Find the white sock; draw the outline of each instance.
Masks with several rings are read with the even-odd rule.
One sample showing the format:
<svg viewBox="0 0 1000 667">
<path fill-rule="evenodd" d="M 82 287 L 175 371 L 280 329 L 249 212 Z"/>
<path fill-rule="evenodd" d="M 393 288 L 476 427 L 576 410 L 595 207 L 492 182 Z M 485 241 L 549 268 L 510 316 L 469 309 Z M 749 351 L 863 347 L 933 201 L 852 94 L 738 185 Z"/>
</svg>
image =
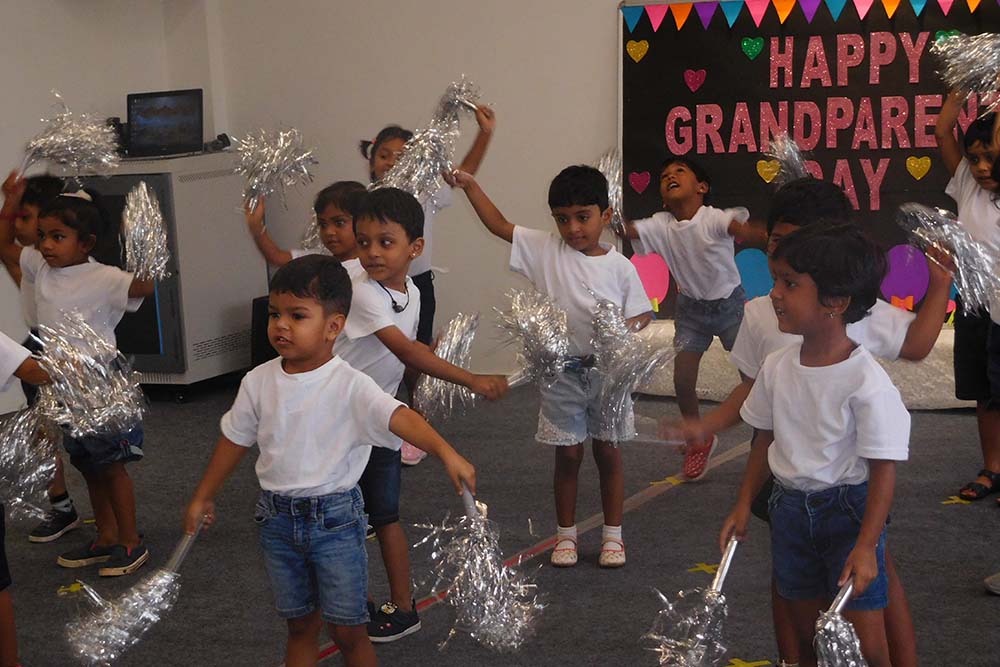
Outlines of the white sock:
<svg viewBox="0 0 1000 667">
<path fill-rule="evenodd" d="M 602 532 L 602 542 L 611 539 L 621 542 L 622 540 L 622 526 L 613 526 L 603 525 Z"/>
<path fill-rule="evenodd" d="M 557 526 L 557 547 L 559 542 L 566 540 L 571 540 L 575 542 L 577 538 L 577 526 L 575 525 L 568 527 Z"/>
</svg>

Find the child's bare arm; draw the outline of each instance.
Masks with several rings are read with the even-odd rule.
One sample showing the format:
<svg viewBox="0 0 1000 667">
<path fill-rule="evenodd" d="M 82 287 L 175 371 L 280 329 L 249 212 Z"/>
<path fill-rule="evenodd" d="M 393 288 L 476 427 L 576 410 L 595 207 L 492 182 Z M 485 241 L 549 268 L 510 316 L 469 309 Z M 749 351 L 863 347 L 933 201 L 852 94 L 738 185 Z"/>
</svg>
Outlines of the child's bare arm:
<svg viewBox="0 0 1000 667">
<path fill-rule="evenodd" d="M 483 395 L 489 400 L 496 400 L 503 396 L 508 390 L 506 378 L 500 375 L 481 375 L 471 373 L 435 355 L 428 346 L 410 339 L 397 327 L 389 326 L 375 332 L 376 337 L 401 361 L 408 367 L 431 376 L 466 387 L 475 393 Z"/>
<path fill-rule="evenodd" d="M 280 248 L 269 235 L 264 224 L 265 206 L 264 198 L 259 198 L 257 208 L 251 212 L 248 206 L 244 208 L 244 214 L 248 229 L 256 245 L 267 263 L 276 267 L 280 267 L 292 260 L 292 252 Z"/>
<path fill-rule="evenodd" d="M 623 220 L 624 234 L 621 234 L 619 229 L 615 228 L 615 233 L 631 241 L 640 239 L 639 233 L 632 220 Z"/>
<path fill-rule="evenodd" d="M 849 555 L 837 585 L 842 586 L 853 577 L 856 595 L 862 593 L 878 574 L 876 551 L 878 542 L 890 510 L 894 492 L 895 478 L 895 461 L 869 459 L 869 475 L 866 507 L 859 534 L 854 548 Z"/>
<path fill-rule="evenodd" d="M 748 396 L 755 380 L 746 376 L 740 371 L 741 381 L 730 393 L 724 401 L 700 419 L 685 419 L 664 422 L 662 428 L 663 437 L 667 439 L 683 439 L 688 442 L 695 443 L 704 442 L 709 435 L 720 433 L 741 422 L 740 409 Z"/>
<path fill-rule="evenodd" d="M 946 254 L 932 248 L 928 250 L 928 255 L 936 255 L 937 261 L 928 256 L 929 280 L 928 288 L 923 302 L 913 321 L 909 325 L 899 356 L 903 359 L 918 361 L 924 359 L 932 350 L 941 331 L 948 305 L 952 281 L 952 275 L 946 267 L 954 264 Z"/>
<path fill-rule="evenodd" d="M 33 385 L 40 385 L 47 384 L 52 381 L 49 375 L 38 363 L 36 359 L 28 356 L 18 367 L 13 374 L 21 380 Z"/>
<path fill-rule="evenodd" d="M 155 280 L 133 280 L 129 287 L 128 294 L 128 298 L 143 298 L 152 296 L 155 292 Z"/>
<path fill-rule="evenodd" d="M 215 518 L 214 497 L 221 488 L 226 480 L 240 462 L 249 448 L 235 444 L 224 436 L 220 436 L 213 454 L 186 510 L 184 520 L 184 528 L 186 533 L 190 534 L 194 533 L 200 520 L 204 517 L 206 526 L 214 522 Z"/>
<path fill-rule="evenodd" d="M 476 473 L 474 468 L 465 458 L 460 455 L 417 413 L 411 409 L 401 406 L 394 411 L 389 423 L 389 431 L 423 450 L 440 458 L 457 492 L 461 495 L 463 482 L 474 494 L 476 489 Z"/>
<path fill-rule="evenodd" d="M 451 174 L 446 174 L 445 179 L 450 185 L 463 189 L 477 214 L 486 228 L 496 236 L 512 244 L 515 226 L 506 219 L 481 188 L 471 174 L 462 171 L 458 171 Z"/>
<path fill-rule="evenodd" d="M 737 502 L 733 510 L 724 522 L 720 535 L 719 549 L 723 552 L 731 536 L 741 541 L 745 538 L 747 525 L 753 500 L 767 479 L 769 472 L 767 457 L 767 449 L 773 441 L 773 431 L 760 430 L 757 434 L 752 443 L 750 455 L 741 485 Z"/>
<path fill-rule="evenodd" d="M 26 186 L 24 179 L 20 178 L 16 171 L 11 171 L 1 187 L 4 195 L 4 202 L 0 212 L 0 260 L 6 266 L 16 265 L 20 268 L 20 257 L 22 248 L 15 241 L 14 220 L 20 207 L 20 203 Z"/>
<path fill-rule="evenodd" d="M 646 327 L 652 320 L 652 312 L 647 312 L 642 314 L 626 319 L 626 323 L 631 331 L 640 331 Z"/>
<path fill-rule="evenodd" d="M 733 219 L 729 224 L 727 231 L 739 245 L 752 248 L 763 248 L 767 247 L 768 235 L 766 228 L 754 223 L 750 221 L 742 222 Z"/>
<path fill-rule="evenodd" d="M 486 152 L 496 126 L 495 112 L 489 106 L 479 105 L 476 111 L 476 119 L 480 129 L 469 151 L 459 166 L 459 170 L 473 175 L 477 173 Z"/>
<path fill-rule="evenodd" d="M 944 163 L 950 175 L 954 175 L 959 165 L 964 158 L 963 152 L 954 134 L 954 130 L 956 126 L 964 95 L 957 91 L 953 91 L 947 95 L 937 119 L 935 127 L 935 136 Z"/>
</svg>

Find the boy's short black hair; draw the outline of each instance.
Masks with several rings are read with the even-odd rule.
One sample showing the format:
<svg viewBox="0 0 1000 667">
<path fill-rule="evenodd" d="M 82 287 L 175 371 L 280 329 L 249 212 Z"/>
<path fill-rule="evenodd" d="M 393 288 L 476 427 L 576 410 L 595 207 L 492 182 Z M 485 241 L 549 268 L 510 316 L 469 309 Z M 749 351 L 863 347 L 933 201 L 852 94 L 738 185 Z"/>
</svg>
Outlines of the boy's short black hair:
<svg viewBox="0 0 1000 667">
<path fill-rule="evenodd" d="M 365 186 L 355 181 L 337 181 L 318 192 L 314 201 L 314 210 L 317 215 L 321 215 L 326 208 L 331 204 L 355 218 L 362 200 L 367 192 Z"/>
<path fill-rule="evenodd" d="M 963 138 L 964 149 L 967 153 L 975 143 L 979 142 L 985 147 L 993 145 L 993 133 L 996 116 L 996 112 L 990 112 L 974 120 L 965 132 Z"/>
<path fill-rule="evenodd" d="M 886 255 L 857 224 L 841 224 L 819 223 L 805 226 L 781 238 L 772 256 L 774 260 L 783 259 L 798 273 L 808 274 L 816 284 L 820 302 L 825 305 L 829 297 L 850 297 L 850 302 L 843 315 L 844 324 L 849 324 L 863 319 L 876 301 L 887 267 Z"/>
<path fill-rule="evenodd" d="M 397 223 L 403 227 L 410 242 L 422 237 L 424 232 L 424 211 L 420 204 L 412 194 L 397 188 L 386 187 L 373 190 L 363 197 L 359 205 L 357 214 L 355 218 L 355 231 L 358 219 L 364 218 L 377 220 L 384 223 L 388 222 Z"/>
<path fill-rule="evenodd" d="M 803 226 L 819 222 L 838 223 L 846 223 L 851 221 L 852 211 L 851 205 L 846 195 L 841 188 L 831 183 L 810 176 L 806 176 L 789 182 L 777 190 L 771 200 L 771 205 L 767 220 L 767 229 L 770 234 L 776 224 L 782 223 Z"/>
<path fill-rule="evenodd" d="M 601 172 L 592 166 L 584 165 L 575 165 L 564 168 L 552 181 L 548 193 L 548 204 L 550 208 L 574 206 L 584 206 L 597 205 L 602 212 L 609 208 L 609 196 L 607 179 Z"/>
<path fill-rule="evenodd" d="M 662 176 L 664 170 L 672 164 L 681 164 L 690 169 L 698 181 L 706 183 L 709 187 L 709 193 L 711 190 L 711 178 L 706 169 L 699 163 L 690 158 L 679 156 L 670 156 L 662 162 L 659 174 Z"/>
<path fill-rule="evenodd" d="M 300 298 L 311 298 L 321 303 L 327 315 L 334 313 L 348 315 L 352 299 L 352 283 L 346 270 L 337 259 L 326 255 L 310 254 L 289 261 L 274 274 L 270 286 L 270 294 L 289 293 Z"/>
<path fill-rule="evenodd" d="M 63 180 L 49 174 L 42 174 L 25 178 L 25 190 L 21 200 L 23 204 L 27 204 L 36 206 L 40 209 L 46 206 L 53 200 L 62 193 L 64 186 Z"/>
</svg>

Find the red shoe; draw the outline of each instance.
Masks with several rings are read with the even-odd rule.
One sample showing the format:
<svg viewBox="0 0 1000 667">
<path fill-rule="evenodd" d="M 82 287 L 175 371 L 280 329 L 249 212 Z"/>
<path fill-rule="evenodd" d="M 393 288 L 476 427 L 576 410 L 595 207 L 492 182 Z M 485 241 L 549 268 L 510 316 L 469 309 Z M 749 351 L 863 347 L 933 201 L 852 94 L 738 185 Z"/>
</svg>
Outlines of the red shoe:
<svg viewBox="0 0 1000 667">
<path fill-rule="evenodd" d="M 688 445 L 685 450 L 685 456 L 683 466 L 683 474 L 690 481 L 695 481 L 701 479 L 707 472 L 708 463 L 718 444 L 718 438 L 713 435 L 711 441 L 702 445 L 694 446 Z"/>
</svg>

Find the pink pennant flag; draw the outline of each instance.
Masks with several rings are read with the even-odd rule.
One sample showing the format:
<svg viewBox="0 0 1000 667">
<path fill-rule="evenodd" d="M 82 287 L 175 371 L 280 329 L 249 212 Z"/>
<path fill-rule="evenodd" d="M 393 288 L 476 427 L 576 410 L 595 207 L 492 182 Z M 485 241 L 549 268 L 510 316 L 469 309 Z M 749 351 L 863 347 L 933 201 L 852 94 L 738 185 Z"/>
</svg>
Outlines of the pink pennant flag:
<svg viewBox="0 0 1000 667">
<path fill-rule="evenodd" d="M 680 3 L 670 5 L 670 10 L 673 15 L 677 29 L 680 30 L 685 23 L 689 16 L 692 8 L 692 3 Z"/>
<path fill-rule="evenodd" d="M 695 4 L 695 8 L 704 27 L 707 31 L 715 12 L 718 7 L 718 2 L 700 2 Z"/>
<path fill-rule="evenodd" d="M 953 4 L 954 0 L 938 0 L 938 3 L 941 8 L 944 15 L 947 16 L 951 9 Z"/>
<path fill-rule="evenodd" d="M 660 5 L 647 5 L 645 8 L 647 14 L 650 20 L 654 33 L 657 32 L 668 10 L 668 5 L 662 4 Z"/>
<path fill-rule="evenodd" d="M 770 4 L 770 0 L 745 0 L 745 4 L 750 12 L 755 25 L 759 28 L 762 20 Z"/>
<path fill-rule="evenodd" d="M 873 4 L 873 0 L 854 0 L 854 4 L 858 13 L 859 18 L 863 20 L 866 16 L 870 9 Z"/>
</svg>

